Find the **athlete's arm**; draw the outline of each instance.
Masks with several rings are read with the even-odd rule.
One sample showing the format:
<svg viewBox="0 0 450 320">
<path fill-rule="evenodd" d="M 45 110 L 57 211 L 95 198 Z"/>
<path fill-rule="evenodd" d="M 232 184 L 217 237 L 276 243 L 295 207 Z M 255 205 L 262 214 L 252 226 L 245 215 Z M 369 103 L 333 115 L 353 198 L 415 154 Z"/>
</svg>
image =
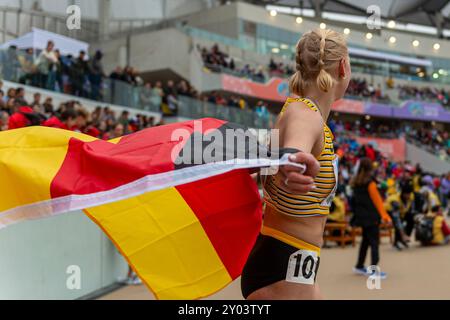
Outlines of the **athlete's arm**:
<svg viewBox="0 0 450 320">
<path fill-rule="evenodd" d="M 306 165 L 306 170 L 304 174 L 299 173 L 299 168 L 292 166 L 282 166 L 278 174 L 281 181 L 288 181 L 288 184 L 283 184 L 283 189 L 289 192 L 302 194 L 307 193 L 315 188 L 313 180 L 318 173 L 320 168 L 319 164 L 312 152 L 315 144 L 323 138 L 323 120 L 319 113 L 313 111 L 300 102 L 293 102 L 287 109 L 280 120 L 279 126 L 280 128 L 280 137 L 282 140 L 282 148 L 291 148 L 303 151 L 292 155 L 290 160 L 294 162 L 301 163 Z"/>
</svg>

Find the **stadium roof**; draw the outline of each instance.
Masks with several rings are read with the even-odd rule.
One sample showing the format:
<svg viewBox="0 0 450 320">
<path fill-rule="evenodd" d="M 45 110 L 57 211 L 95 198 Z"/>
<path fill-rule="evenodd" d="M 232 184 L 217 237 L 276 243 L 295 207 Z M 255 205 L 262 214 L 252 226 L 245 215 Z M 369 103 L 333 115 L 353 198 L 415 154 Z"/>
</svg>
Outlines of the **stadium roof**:
<svg viewBox="0 0 450 320">
<path fill-rule="evenodd" d="M 314 10 L 316 16 L 320 16 L 322 12 L 361 16 L 368 16 L 367 12 L 367 8 L 372 5 L 379 6 L 382 19 L 394 20 L 399 23 L 420 25 L 442 29 L 450 27 L 450 21 L 449 17 L 450 9 L 450 1 L 446 0 L 346 0 L 247 0 L 246 2 L 264 6 L 269 5 L 295 8 L 299 9 Z"/>
</svg>

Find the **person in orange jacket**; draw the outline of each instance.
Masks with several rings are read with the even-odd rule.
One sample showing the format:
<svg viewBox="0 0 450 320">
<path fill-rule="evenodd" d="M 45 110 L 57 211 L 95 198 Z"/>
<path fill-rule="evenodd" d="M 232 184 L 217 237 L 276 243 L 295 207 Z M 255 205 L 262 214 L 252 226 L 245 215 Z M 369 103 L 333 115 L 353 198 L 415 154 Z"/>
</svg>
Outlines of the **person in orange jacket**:
<svg viewBox="0 0 450 320">
<path fill-rule="evenodd" d="M 351 224 L 362 228 L 362 238 L 357 263 L 353 270 L 356 274 L 370 275 L 367 269 L 364 265 L 369 247 L 371 248 L 371 266 L 378 266 L 379 260 L 379 226 L 381 222 L 391 223 L 391 219 L 384 207 L 383 200 L 377 188 L 377 184 L 373 177 L 373 163 L 371 159 L 367 158 L 360 159 L 357 175 L 353 179 L 351 183 L 353 194 L 351 201 L 351 206 L 353 213 Z M 386 278 L 386 273 L 382 272 L 378 275 L 382 278 Z"/>
</svg>

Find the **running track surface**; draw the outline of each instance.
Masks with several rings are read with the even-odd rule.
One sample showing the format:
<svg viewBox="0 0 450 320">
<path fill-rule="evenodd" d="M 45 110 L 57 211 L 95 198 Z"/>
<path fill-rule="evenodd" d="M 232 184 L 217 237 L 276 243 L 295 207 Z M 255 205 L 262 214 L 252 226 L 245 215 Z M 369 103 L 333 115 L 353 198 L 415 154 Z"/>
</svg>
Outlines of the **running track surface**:
<svg viewBox="0 0 450 320">
<path fill-rule="evenodd" d="M 422 247 L 413 244 L 410 249 L 399 252 L 391 247 L 385 238 L 380 247 L 381 260 L 380 265 L 383 271 L 388 272 L 388 278 L 381 281 L 381 290 L 368 290 L 366 284 L 367 277 L 352 274 L 352 268 L 356 260 L 359 243 L 354 248 L 349 246 L 343 249 L 336 247 L 322 249 L 321 256 L 321 262 L 318 279 L 324 299 L 450 299 L 450 245 L 437 247 Z M 121 288 L 100 298 L 101 299 L 113 299 L 126 300 L 130 299 L 141 300 L 154 300 L 153 296 L 143 284 L 138 286 L 129 286 Z M 207 299 L 243 299 L 240 290 L 240 280 L 238 279 L 227 287 Z M 370 251 L 367 257 L 370 258 Z"/>
</svg>

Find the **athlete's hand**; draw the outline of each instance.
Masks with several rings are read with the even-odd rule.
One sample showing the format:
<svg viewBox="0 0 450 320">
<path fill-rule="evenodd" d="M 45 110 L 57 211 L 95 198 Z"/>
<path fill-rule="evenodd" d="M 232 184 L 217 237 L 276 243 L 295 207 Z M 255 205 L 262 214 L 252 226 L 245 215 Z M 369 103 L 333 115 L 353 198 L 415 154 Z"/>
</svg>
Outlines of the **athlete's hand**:
<svg viewBox="0 0 450 320">
<path fill-rule="evenodd" d="M 319 163 L 312 154 L 301 152 L 297 152 L 299 153 L 294 154 L 289 157 L 289 160 L 296 163 L 304 164 L 306 167 L 306 171 L 302 174 L 298 167 L 286 165 L 287 166 L 281 166 L 278 174 L 280 186 L 285 190 L 291 193 L 305 194 L 311 191 L 315 188 L 314 179 L 319 172 L 320 168 L 320 164 Z"/>
</svg>

